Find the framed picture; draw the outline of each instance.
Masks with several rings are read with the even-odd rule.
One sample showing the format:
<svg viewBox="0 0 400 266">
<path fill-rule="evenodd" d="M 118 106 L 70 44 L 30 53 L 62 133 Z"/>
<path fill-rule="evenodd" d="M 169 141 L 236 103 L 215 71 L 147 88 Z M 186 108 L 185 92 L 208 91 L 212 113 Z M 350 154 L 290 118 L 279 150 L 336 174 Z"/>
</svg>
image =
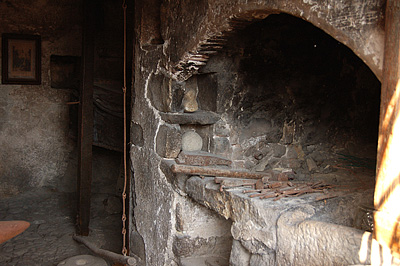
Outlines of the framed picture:
<svg viewBox="0 0 400 266">
<path fill-rule="evenodd" d="M 2 84 L 41 84 L 41 40 L 40 36 L 36 35 L 8 34 L 2 34 Z"/>
</svg>

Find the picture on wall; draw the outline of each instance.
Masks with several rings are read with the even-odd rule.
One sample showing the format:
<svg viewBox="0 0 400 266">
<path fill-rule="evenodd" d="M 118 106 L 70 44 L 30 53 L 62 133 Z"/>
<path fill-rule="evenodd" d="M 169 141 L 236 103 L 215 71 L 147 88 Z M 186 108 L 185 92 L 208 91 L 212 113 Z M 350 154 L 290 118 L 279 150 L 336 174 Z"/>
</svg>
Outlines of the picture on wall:
<svg viewBox="0 0 400 266">
<path fill-rule="evenodd" d="M 2 84 L 31 84 L 33 85 L 41 83 L 41 40 L 40 36 L 36 35 L 10 34 L 2 34 Z"/>
</svg>

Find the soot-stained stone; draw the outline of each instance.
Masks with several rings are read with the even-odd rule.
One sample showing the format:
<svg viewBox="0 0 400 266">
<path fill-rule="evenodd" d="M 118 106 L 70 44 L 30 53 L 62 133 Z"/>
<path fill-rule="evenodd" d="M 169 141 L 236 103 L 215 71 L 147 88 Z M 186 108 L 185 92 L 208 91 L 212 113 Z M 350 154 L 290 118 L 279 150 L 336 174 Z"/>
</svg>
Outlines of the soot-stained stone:
<svg viewBox="0 0 400 266">
<path fill-rule="evenodd" d="M 296 159 L 298 158 L 298 154 L 295 147 L 292 145 L 291 145 L 287 147 L 287 151 L 286 156 L 288 159 Z"/>
<path fill-rule="evenodd" d="M 313 171 L 318 168 L 317 167 L 317 166 L 315 162 L 312 158 L 307 158 L 306 161 L 308 169 L 311 173 Z"/>
<path fill-rule="evenodd" d="M 231 149 L 230 143 L 228 138 L 224 137 L 214 137 L 213 142 L 213 149 L 215 153 L 220 154 L 227 154 Z"/>
<path fill-rule="evenodd" d="M 174 124 L 178 124 L 185 125 L 183 124 L 200 125 L 208 125 L 216 123 L 220 118 L 221 117 L 217 114 L 213 112 L 205 111 L 199 111 L 201 110 L 191 113 L 168 113 L 160 112 L 160 115 L 163 120 L 169 123 Z"/>
<path fill-rule="evenodd" d="M 197 77 L 198 88 L 198 96 L 197 96 L 199 103 L 200 107 L 202 110 L 211 111 L 216 111 L 217 109 L 217 101 L 216 103 L 218 88 L 218 82 L 217 75 L 213 74 L 206 74 L 202 75 L 198 75 Z"/>
<path fill-rule="evenodd" d="M 177 159 L 176 158 L 177 163 L 189 165 L 203 166 L 216 165 L 229 165 L 233 162 L 221 156 L 202 151 L 182 151 L 179 155 Z"/>
<path fill-rule="evenodd" d="M 286 146 L 280 144 L 272 143 L 271 142 L 270 146 L 273 151 L 273 156 L 276 157 L 280 158 L 281 157 L 284 155 L 285 155 L 286 151 Z"/>
<path fill-rule="evenodd" d="M 133 122 L 131 124 L 131 140 L 133 144 L 140 147 L 143 146 L 144 142 L 143 134 L 143 130 L 141 126 L 140 125 Z"/>
<path fill-rule="evenodd" d="M 161 125 L 157 134 L 156 141 L 156 151 L 159 156 L 166 158 L 176 158 L 178 155 L 181 149 L 181 134 L 179 128 L 168 125 Z"/>
</svg>

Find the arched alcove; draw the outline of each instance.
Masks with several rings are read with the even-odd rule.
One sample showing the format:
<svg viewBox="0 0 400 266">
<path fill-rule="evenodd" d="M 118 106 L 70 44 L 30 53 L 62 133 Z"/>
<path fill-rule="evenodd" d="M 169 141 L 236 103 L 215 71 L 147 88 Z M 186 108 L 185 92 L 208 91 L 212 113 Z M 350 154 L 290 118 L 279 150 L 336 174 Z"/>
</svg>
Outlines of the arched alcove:
<svg viewBox="0 0 400 266">
<path fill-rule="evenodd" d="M 359 252 L 363 232 L 350 227 L 372 230 L 355 223 L 361 208 L 372 203 L 374 184 L 378 112 L 383 49 L 382 9 L 384 1 L 271 1 L 186 1 L 177 0 L 162 3 L 160 29 L 164 44 L 145 48 L 142 43 L 137 44 L 137 57 L 134 116 L 134 122 L 143 129 L 143 140 L 140 145 L 132 145 L 131 157 L 135 174 L 135 188 L 137 232 L 142 236 L 146 245 L 146 258 L 164 265 L 167 252 L 182 263 L 194 259 L 206 260 L 218 256 L 214 243 L 225 249 L 224 264 L 241 265 L 261 264 L 266 265 L 351 265 L 360 263 Z M 323 193 L 301 193 L 294 197 L 275 191 L 275 185 L 294 190 L 299 187 L 308 187 L 320 181 L 331 186 Z M 197 216 L 197 206 L 207 219 L 192 222 L 191 217 Z M 332 196 L 330 188 L 340 189 L 341 194 L 323 201 L 327 195 Z M 171 210 L 158 220 L 160 210 Z M 183 142 L 196 144 L 195 148 L 184 147 Z M 154 238 L 154 232 L 162 232 L 164 237 Z M 185 253 L 181 253 L 182 247 L 194 247 Z M 154 221 L 151 232 L 146 224 Z M 172 252 L 169 247 L 169 239 L 173 239 Z M 185 228 L 183 224 L 190 225 L 190 232 Z M 234 242 L 227 241 L 229 233 Z M 219 220 L 228 219 L 229 223 L 223 223 Z M 202 228 L 201 233 L 191 228 Z"/>
<path fill-rule="evenodd" d="M 191 5 L 177 4 L 172 4 L 171 11 L 179 10 L 181 19 L 175 20 L 168 19 L 172 14 L 163 11 L 161 18 L 163 26 L 164 37 L 167 41 L 166 49 L 169 55 L 168 62 L 166 68 L 171 71 L 174 79 L 186 80 L 207 62 L 210 55 L 225 46 L 226 42 L 235 31 L 253 22 L 261 20 L 272 14 L 286 13 L 307 21 L 325 32 L 351 49 L 371 70 L 380 80 L 382 75 L 384 40 L 384 12 L 385 0 L 375 0 L 370 2 L 360 1 L 344 2 L 292 1 L 247 1 L 243 3 L 238 0 L 219 3 L 209 2 L 207 6 L 203 0 L 197 7 L 196 14 L 192 14 Z M 194 18 L 201 19 L 201 23 L 190 23 Z M 166 30 L 173 27 L 174 31 Z"/>
<path fill-rule="evenodd" d="M 200 109 L 214 111 L 221 114 L 222 119 L 215 125 L 211 142 L 211 152 L 231 158 L 236 168 L 245 168 L 251 171 L 261 172 L 276 169 L 286 169 L 293 172 L 293 179 L 299 181 L 323 181 L 336 186 L 365 190 L 368 196 L 364 197 L 362 205 L 372 205 L 375 171 L 380 99 L 380 82 L 368 67 L 350 49 L 310 23 L 287 14 L 269 15 L 263 20 L 236 31 L 227 41 L 223 49 L 209 60 L 206 66 L 200 69 L 200 74 L 193 77 L 198 82 Z M 345 225 L 350 225 L 354 222 L 352 217 Z"/>
</svg>

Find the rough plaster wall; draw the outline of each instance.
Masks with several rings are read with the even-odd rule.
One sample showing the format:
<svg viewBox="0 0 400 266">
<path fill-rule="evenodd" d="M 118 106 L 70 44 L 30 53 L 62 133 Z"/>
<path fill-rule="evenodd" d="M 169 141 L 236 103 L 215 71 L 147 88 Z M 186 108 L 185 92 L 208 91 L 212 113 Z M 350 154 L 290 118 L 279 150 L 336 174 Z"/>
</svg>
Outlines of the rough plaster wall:
<svg viewBox="0 0 400 266">
<path fill-rule="evenodd" d="M 63 178 L 68 165 L 68 159 L 74 144 L 68 137 L 68 107 L 66 103 L 69 99 L 70 91 L 50 89 L 50 55 L 66 55 L 79 56 L 81 43 L 81 12 L 81 0 L 67 1 L 18 1 L 0 1 L 0 33 L 17 33 L 42 35 L 42 85 L 0 85 L 0 143 L 2 150 L 0 157 L 0 195 L 13 194 L 34 187 L 48 185 L 53 186 Z"/>
<path fill-rule="evenodd" d="M 371 69 L 380 80 L 382 74 L 384 41 L 383 14 L 385 0 L 358 0 L 354 1 L 346 0 L 332 0 L 326 1 L 304 0 L 278 1 L 280 0 L 267 1 L 257 0 L 252 1 L 242 0 L 231 1 L 227 0 L 216 1 L 210 0 L 196 1 L 196 9 L 189 1 L 169 1 L 162 13 L 162 31 L 164 39 L 169 41 L 168 53 L 169 57 L 165 63 L 167 68 L 173 71 L 178 62 L 186 57 L 190 57 L 189 53 L 196 53 L 200 44 L 210 38 L 232 31 L 229 21 L 233 18 L 242 18 L 246 20 L 261 19 L 272 13 L 287 13 L 305 19 L 326 32 L 353 50 Z"/>
</svg>

